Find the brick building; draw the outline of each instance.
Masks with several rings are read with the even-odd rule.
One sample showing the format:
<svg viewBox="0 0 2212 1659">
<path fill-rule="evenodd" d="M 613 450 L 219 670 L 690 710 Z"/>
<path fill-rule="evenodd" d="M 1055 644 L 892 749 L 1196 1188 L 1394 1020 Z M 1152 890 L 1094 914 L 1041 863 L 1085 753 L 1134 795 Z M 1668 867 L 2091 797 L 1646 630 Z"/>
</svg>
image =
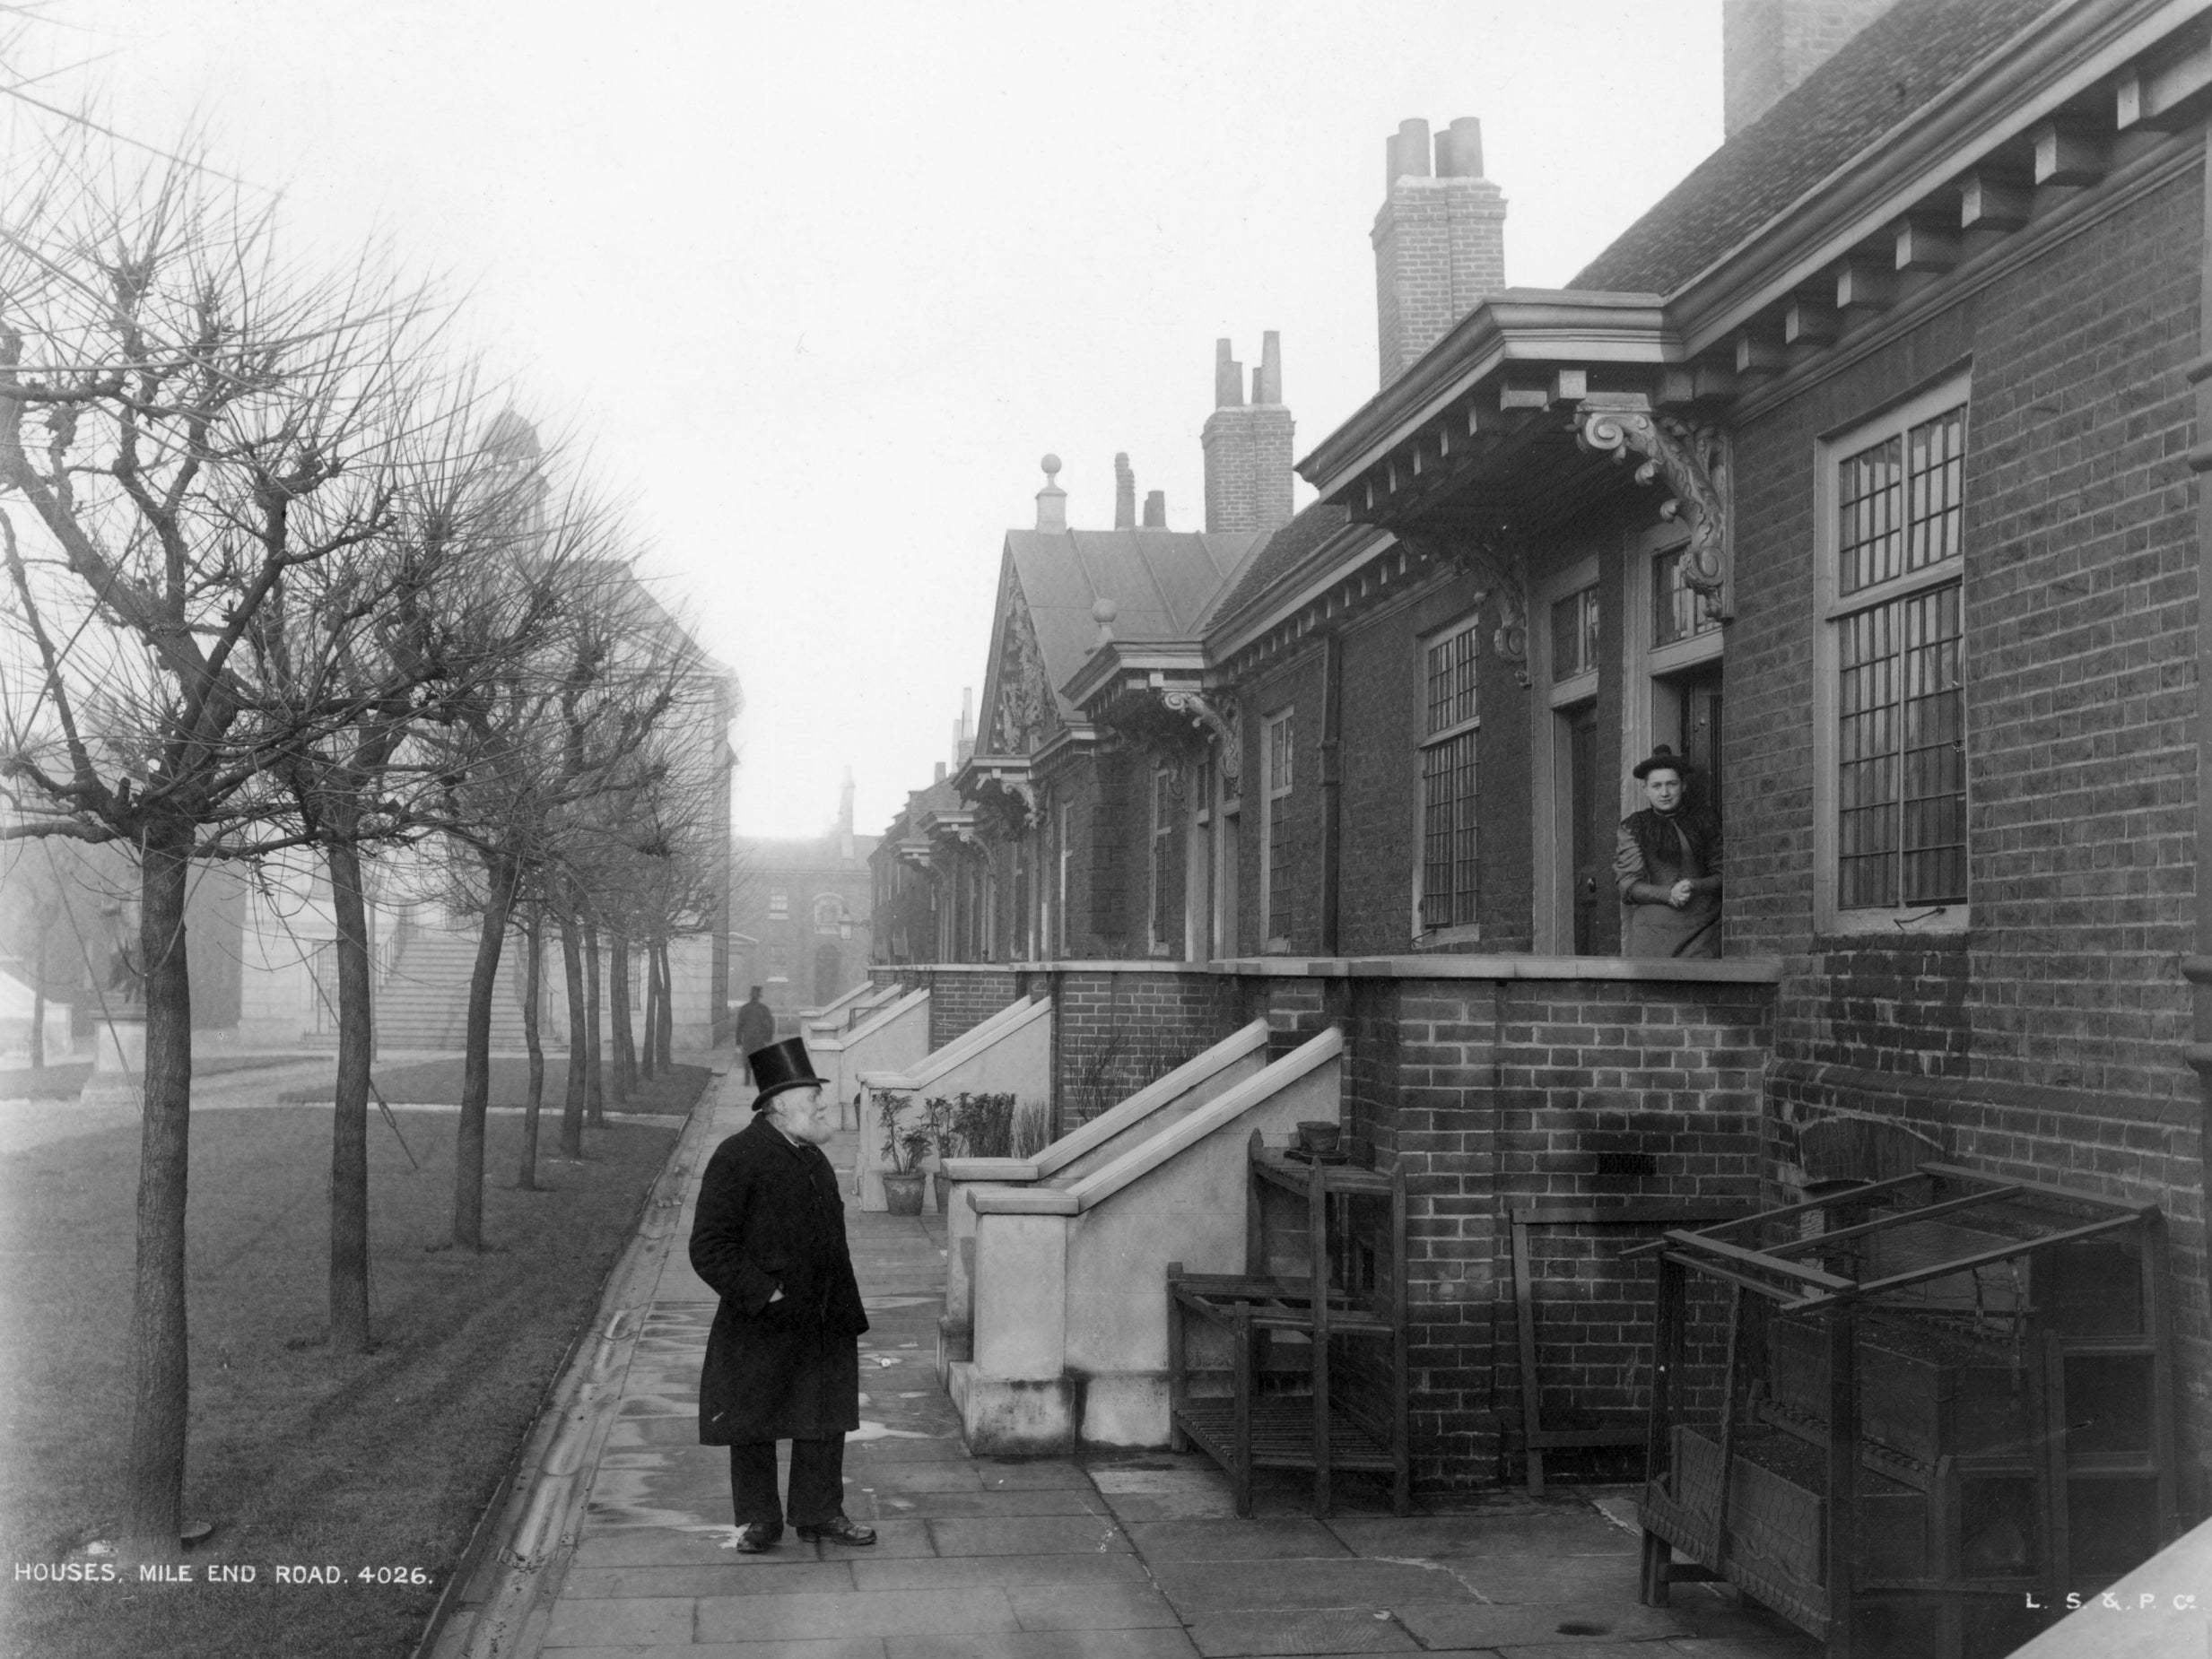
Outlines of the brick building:
<svg viewBox="0 0 2212 1659">
<path fill-rule="evenodd" d="M 734 838 L 730 954 L 732 1000 L 743 1001 L 752 985 L 762 986 L 763 1000 L 782 1021 L 794 1022 L 800 1009 L 823 1005 L 864 979 L 874 953 L 871 860 L 879 838 L 855 833 L 854 782 L 847 770 L 836 824 L 823 835 L 801 838 Z"/>
<path fill-rule="evenodd" d="M 2208 435 L 2207 7 L 2134 0 L 1905 0 L 1897 5 L 1772 4 L 1753 30 L 1730 7 L 1730 139 L 1562 290 L 1504 286 L 1502 210 L 1471 122 L 1393 136 L 1377 227 L 1380 391 L 1298 463 L 1319 500 L 1258 541 L 1172 627 L 1125 628 L 1118 602 L 1086 639 L 1023 671 L 1052 698 L 1041 742 L 990 744 L 959 778 L 971 801 L 1018 800 L 984 841 L 1034 850 L 995 891 L 1007 988 L 1084 992 L 1094 1017 L 1058 1033 L 1063 1113 L 1101 1054 L 1100 995 L 1195 1041 L 1264 1012 L 1285 1041 L 1333 1019 L 1350 1042 L 1346 1120 L 1361 1151 L 1406 1170 L 1413 1213 L 1416 1479 L 1466 1485 L 1513 1466 L 1512 1307 L 1502 1294 L 1507 1212 L 1537 1201 L 1775 1201 L 1924 1156 L 2161 1206 L 2171 1252 L 2185 1508 L 2212 1498 L 2212 1307 L 2208 1307 L 2200 1066 L 2212 1064 L 2212 899 L 2196 879 L 2211 707 L 2205 702 Z M 1662 741 L 1696 760 L 1725 821 L 1722 960 L 1624 961 L 1610 861 L 1633 760 Z M 1580 1406 L 1633 1400 L 1640 1351 L 1625 1295 L 1569 1228 L 1554 1246 L 1589 1310 L 1555 1355 Z M 1056 795 L 1039 758 L 1080 732 L 1090 769 Z M 1087 890 L 1093 927 L 1054 930 L 1062 890 Z M 1008 659 L 1013 588 L 1003 578 L 993 667 Z"/>
</svg>

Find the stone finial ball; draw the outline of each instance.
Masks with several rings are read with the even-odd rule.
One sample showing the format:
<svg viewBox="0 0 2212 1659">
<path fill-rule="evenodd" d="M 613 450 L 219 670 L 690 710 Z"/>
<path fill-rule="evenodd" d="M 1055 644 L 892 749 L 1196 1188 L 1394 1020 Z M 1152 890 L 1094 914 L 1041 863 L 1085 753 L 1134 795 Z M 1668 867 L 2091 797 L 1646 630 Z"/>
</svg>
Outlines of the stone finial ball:
<svg viewBox="0 0 2212 1659">
<path fill-rule="evenodd" d="M 1102 624 L 1109 624 L 1114 621 L 1118 613 L 1118 605 L 1110 598 L 1102 597 L 1094 602 L 1091 611 L 1094 621 Z"/>
<path fill-rule="evenodd" d="M 1049 480 L 1055 477 L 1061 468 L 1062 463 L 1057 455 L 1048 453 L 1041 459 L 1041 467 Z"/>
</svg>

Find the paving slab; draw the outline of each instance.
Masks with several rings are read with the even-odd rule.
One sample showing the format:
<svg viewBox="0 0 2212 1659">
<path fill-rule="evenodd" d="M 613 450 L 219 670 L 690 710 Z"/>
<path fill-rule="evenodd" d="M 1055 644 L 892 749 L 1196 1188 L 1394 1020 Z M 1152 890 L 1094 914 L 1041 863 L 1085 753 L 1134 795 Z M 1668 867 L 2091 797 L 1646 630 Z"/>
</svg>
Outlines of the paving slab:
<svg viewBox="0 0 2212 1659">
<path fill-rule="evenodd" d="M 1007 1587 L 1006 1594 L 1024 1630 L 1062 1630 L 1167 1628 L 1181 1630 L 1181 1618 L 1155 1587 L 1142 1584 L 1083 1585 L 1044 1585 Z"/>
<path fill-rule="evenodd" d="M 697 1638 L 706 1641 L 754 1641 L 841 1637 L 885 1637 L 919 1634 L 958 1634 L 1015 1630 L 1021 1628 L 1005 1592 L 996 1586 L 971 1586 L 957 1589 L 819 1594 L 703 1599 L 696 1603 Z"/>
<path fill-rule="evenodd" d="M 1276 1558 L 1321 1559 L 1350 1556 L 1350 1550 L 1319 1521 L 1309 1517 L 1294 1519 L 1242 1520 L 1186 1520 L 1125 1523 L 1139 1552 L 1149 1561 L 1231 1561 Z"/>
<path fill-rule="evenodd" d="M 1443 1564 L 1338 1558 L 1327 1559 L 1164 1562 L 1148 1563 L 1160 1587 L 1185 1615 L 1228 1610 L 1295 1609 L 1363 1606 L 1387 1608 L 1401 1602 L 1475 1601 L 1474 1595 Z"/>
<path fill-rule="evenodd" d="M 1640 1561 L 1637 1556 L 1618 1554 L 1526 1554 L 1495 1555 L 1484 1553 L 1450 1557 L 1455 1575 L 1487 1601 L 1504 1603 L 1568 1603 L 1592 1608 L 1640 1603 Z"/>
<path fill-rule="evenodd" d="M 1110 1516 L 1043 1516 L 1007 1519 L 949 1518 L 925 1522 L 939 1555 L 963 1556 L 1130 1552 L 1133 1548 L 1127 1535 Z"/>
<path fill-rule="evenodd" d="M 1636 1605 L 1591 1610 L 1571 1604 L 1494 1605 L 1466 1601 L 1410 1603 L 1392 1608 L 1398 1620 L 1429 1648 L 1503 1647 L 1511 1645 L 1552 1645 L 1565 1640 L 1589 1642 L 1603 1637 L 1616 1643 L 1700 1634 L 1694 1623 L 1678 1608 L 1656 1609 Z"/>
<path fill-rule="evenodd" d="M 857 1552 L 849 1564 L 855 1586 L 866 1590 L 954 1587 L 970 1585 L 1083 1586 L 1114 1584 L 1152 1584 L 1143 1563 L 1134 1555 L 1113 1553 L 872 1559 L 862 1559 Z"/>
<path fill-rule="evenodd" d="M 885 1659 L 1190 1659 L 1196 1651 L 1180 1629 L 1144 1629 L 1072 1631 L 1035 1631 L 974 1636 L 892 1637 L 884 1642 Z"/>
<path fill-rule="evenodd" d="M 1330 1530 L 1354 1553 L 1378 1558 L 1445 1557 L 1475 1554 L 1636 1554 L 1640 1548 L 1640 1536 L 1618 1527 L 1586 1506 L 1566 1499 L 1546 1513 L 1507 1515 L 1478 1514 L 1398 1517 L 1336 1517 L 1329 1522 Z"/>
<path fill-rule="evenodd" d="M 695 1632 L 696 1598 L 630 1597 L 570 1598 L 564 1595 L 553 1611 L 544 1638 L 547 1648 L 585 1645 L 606 1646 L 625 1643 L 683 1644 L 691 1642 Z"/>
<path fill-rule="evenodd" d="M 1210 1613 L 1193 1620 L 1189 1632 L 1197 1652 L 1207 1659 L 1231 1659 L 1243 1655 L 1343 1655 L 1421 1651 L 1415 1640 L 1380 1608 L 1363 1606 L 1311 1610 L 1250 1610 Z"/>
<path fill-rule="evenodd" d="M 563 1598 L 694 1597 L 850 1591 L 856 1587 L 854 1573 L 848 1562 L 792 1561 L 763 1568 L 753 1564 L 774 1557 L 735 1557 L 711 1565 L 605 1568 L 572 1567 L 562 1582 Z"/>
<path fill-rule="evenodd" d="M 1021 1520 L 1032 1517 L 1103 1516 L 1108 1513 L 1103 1500 L 1092 1490 L 1059 1488 L 957 1491 L 914 1491 L 879 1487 L 876 1498 L 884 1514 L 927 1519 L 988 1519 Z"/>
</svg>

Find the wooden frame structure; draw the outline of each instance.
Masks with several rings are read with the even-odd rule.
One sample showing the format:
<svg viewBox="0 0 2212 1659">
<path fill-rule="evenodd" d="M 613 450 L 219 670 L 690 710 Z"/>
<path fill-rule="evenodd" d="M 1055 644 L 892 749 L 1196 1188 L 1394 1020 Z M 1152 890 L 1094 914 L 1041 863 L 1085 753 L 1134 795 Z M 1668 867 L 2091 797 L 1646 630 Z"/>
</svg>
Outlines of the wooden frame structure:
<svg viewBox="0 0 2212 1659">
<path fill-rule="evenodd" d="M 1249 1516 L 1255 1467 L 1311 1469 L 1313 1514 L 1327 1515 L 1333 1506 L 1333 1473 L 1338 1470 L 1371 1471 L 1390 1476 L 1394 1514 L 1409 1514 L 1411 1496 L 1406 1320 L 1406 1205 L 1403 1173 L 1293 1159 L 1283 1150 L 1267 1148 L 1256 1130 L 1249 1149 L 1247 1274 L 1189 1274 L 1171 1263 L 1166 1276 L 1171 1444 L 1178 1451 L 1195 1444 L 1230 1472 L 1237 1515 Z M 1363 1409 L 1334 1385 L 1330 1351 L 1332 1337 L 1372 1343 L 1380 1359 L 1382 1410 Z M 1290 1198 L 1303 1208 L 1305 1272 L 1300 1278 L 1270 1272 L 1269 1194 Z M 1228 1397 L 1194 1394 L 1186 1321 L 1195 1318 L 1228 1340 Z M 1310 1399 L 1263 1397 L 1260 1383 L 1275 1340 L 1285 1336 L 1310 1349 Z M 1355 1228 L 1350 1217 L 1356 1207 L 1380 1208 L 1381 1227 Z"/>
<path fill-rule="evenodd" d="M 1931 1162 L 1903 1175 L 1638 1246 L 1658 1256 L 1642 1575 L 1643 1600 L 1662 1606 L 1674 1578 L 1728 1578 L 1826 1642 L 1831 1659 L 1973 1659 L 2010 1651 L 2072 1593 L 2099 1589 L 2171 1540 L 2175 1527 L 2171 1342 L 2162 1218 L 2157 1209 Z M 1729 1310 L 1717 1429 L 1693 1423 L 1676 1407 L 1685 1359 L 1688 1286 L 1693 1275 L 1725 1288 Z M 2070 1385 L 2100 1401 L 2067 1403 Z M 1672 1565 L 1677 1549 L 1697 1564 L 1686 1571 Z M 1746 1375 L 1757 1351 L 1767 1375 Z"/>
</svg>

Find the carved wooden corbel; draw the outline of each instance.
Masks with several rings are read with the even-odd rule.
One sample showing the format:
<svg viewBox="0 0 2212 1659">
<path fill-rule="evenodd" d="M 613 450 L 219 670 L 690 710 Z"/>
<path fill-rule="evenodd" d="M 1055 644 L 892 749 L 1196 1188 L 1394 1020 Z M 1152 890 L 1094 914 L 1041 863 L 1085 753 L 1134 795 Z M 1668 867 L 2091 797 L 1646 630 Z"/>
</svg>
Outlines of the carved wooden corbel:
<svg viewBox="0 0 2212 1659">
<path fill-rule="evenodd" d="M 1235 778 L 1241 769 L 1241 749 L 1232 704 L 1226 714 L 1200 691 L 1175 689 L 1162 691 L 1162 703 L 1168 710 L 1188 717 L 1205 732 L 1219 751 L 1221 770 L 1225 777 Z"/>
<path fill-rule="evenodd" d="M 1729 520 L 1726 438 L 1719 428 L 1652 413 L 1642 398 L 1616 403 L 1592 397 L 1577 405 L 1577 441 L 1591 451 L 1611 454 L 1618 463 L 1641 456 L 1633 474 L 1640 484 L 1663 478 L 1671 496 L 1660 508 L 1662 517 L 1679 517 L 1691 532 L 1680 564 L 1685 584 L 1701 595 L 1706 615 L 1726 622 L 1732 612 L 1731 573 L 1732 528 Z"/>
<path fill-rule="evenodd" d="M 1499 617 L 1492 641 L 1494 656 L 1513 666 L 1519 684 L 1526 690 L 1531 682 L 1528 666 L 1528 621 L 1529 606 L 1527 558 L 1520 543 L 1503 525 L 1485 532 L 1399 539 L 1418 554 L 1450 563 L 1483 585 L 1475 603 L 1480 607 L 1494 595 L 1499 602 Z"/>
</svg>

